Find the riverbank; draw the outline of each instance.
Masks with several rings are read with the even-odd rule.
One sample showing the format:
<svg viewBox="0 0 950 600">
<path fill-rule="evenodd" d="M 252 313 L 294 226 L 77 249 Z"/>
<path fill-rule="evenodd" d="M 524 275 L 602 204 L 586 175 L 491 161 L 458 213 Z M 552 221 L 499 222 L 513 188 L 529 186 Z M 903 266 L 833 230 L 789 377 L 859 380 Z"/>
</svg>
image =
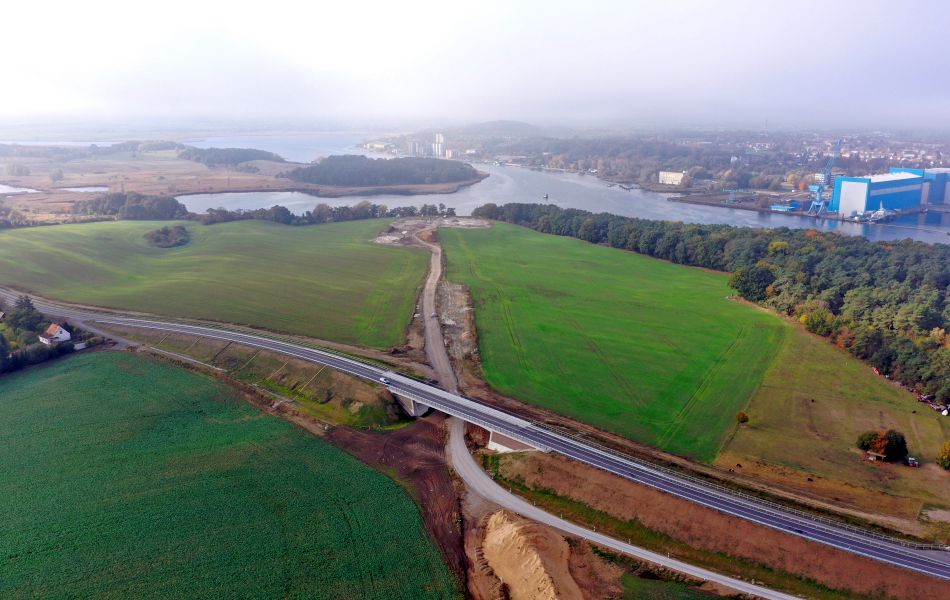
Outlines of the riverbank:
<svg viewBox="0 0 950 600">
<path fill-rule="evenodd" d="M 354 187 L 344 187 L 292 182 L 285 186 L 266 185 L 255 187 L 251 186 L 239 189 L 233 187 L 217 192 L 210 192 L 203 190 L 183 191 L 176 194 L 177 197 L 214 193 L 255 193 L 278 192 L 293 192 L 307 194 L 311 196 L 327 198 L 338 198 L 352 196 L 361 196 L 395 195 L 404 196 L 450 194 L 461 189 L 476 184 L 488 177 L 489 173 L 479 172 L 478 177 L 462 181 L 433 184 L 415 184 Z"/>
<path fill-rule="evenodd" d="M 203 194 L 271 192 L 298 192 L 312 197 L 332 198 L 388 196 L 447 195 L 476 184 L 489 177 L 489 173 L 479 171 L 476 177 L 455 182 L 441 183 L 342 187 L 298 182 L 282 176 L 289 170 L 302 164 L 264 160 L 245 162 L 239 168 L 220 166 L 212 167 L 196 162 L 179 158 L 174 151 L 131 151 L 71 160 L 51 160 L 26 154 L 8 159 L 24 169 L 23 175 L 3 177 L 0 186 L 1 219 L 7 218 L 13 225 L 66 223 L 86 219 L 74 215 L 73 207 L 78 202 L 91 199 L 104 192 L 130 192 L 158 196 L 189 196 Z"/>
</svg>

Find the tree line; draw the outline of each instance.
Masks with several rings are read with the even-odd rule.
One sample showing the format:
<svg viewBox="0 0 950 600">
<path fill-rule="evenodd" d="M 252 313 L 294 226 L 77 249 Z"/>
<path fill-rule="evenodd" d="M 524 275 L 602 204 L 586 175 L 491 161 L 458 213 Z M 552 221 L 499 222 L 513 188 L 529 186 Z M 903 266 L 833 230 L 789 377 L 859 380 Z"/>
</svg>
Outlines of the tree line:
<svg viewBox="0 0 950 600">
<path fill-rule="evenodd" d="M 228 210 L 224 208 L 212 208 L 201 214 L 189 214 L 188 217 L 205 225 L 242 220 L 263 220 L 288 225 L 313 225 L 326 223 L 389 217 L 396 218 L 422 216 L 455 216 L 455 209 L 444 205 L 423 204 L 421 207 L 405 206 L 389 209 L 387 206 L 366 201 L 362 201 L 352 206 L 331 206 L 325 203 L 318 203 L 313 210 L 307 211 L 297 216 L 284 206 L 276 205 L 269 208 Z"/>
<path fill-rule="evenodd" d="M 104 194 L 93 199 L 77 202 L 73 208 L 74 214 L 93 216 L 112 216 L 119 220 L 173 220 L 177 219 L 192 220 L 205 225 L 243 220 L 262 220 L 288 225 L 308 225 L 335 222 L 390 217 L 394 218 L 424 216 L 428 217 L 443 216 L 455 216 L 455 209 L 441 204 L 424 204 L 420 207 L 412 206 L 403 206 L 390 209 L 384 205 L 363 200 L 351 206 L 332 206 L 321 202 L 312 210 L 296 215 L 284 206 L 276 205 L 268 208 L 231 210 L 224 208 L 210 208 L 204 214 L 190 213 L 184 205 L 173 197 L 145 195 L 133 192 Z M 156 230 L 153 243 L 165 243 L 172 238 L 183 243 L 181 235 L 172 236 L 173 231 L 166 227 L 170 231 Z"/>
<path fill-rule="evenodd" d="M 392 185 L 431 184 L 469 181 L 478 178 L 478 172 L 469 164 L 451 160 L 412 157 L 387 159 L 373 159 L 360 155 L 327 156 L 318 163 L 290 171 L 284 175 L 291 180 L 322 185 L 349 187 L 366 187 Z"/>
<path fill-rule="evenodd" d="M 722 225 L 703 225 L 648 220 L 535 204 L 487 204 L 476 209 L 472 215 L 521 225 L 541 232 L 578 238 L 683 264 L 730 272 L 730 284 L 743 298 L 763 305 L 781 314 L 799 319 L 809 331 L 819 334 L 929 400 L 941 404 L 950 403 L 950 246 L 911 241 L 879 242 L 809 229 L 760 229 Z"/>
<path fill-rule="evenodd" d="M 184 146 L 178 153 L 178 158 L 198 162 L 209 167 L 222 166 L 236 166 L 242 163 L 259 160 L 278 162 L 285 162 L 284 158 L 274 153 L 262 150 L 243 148 L 198 148 L 190 146 Z"/>
<path fill-rule="evenodd" d="M 115 192 L 101 195 L 93 199 L 80 201 L 74 204 L 72 209 L 74 214 L 98 216 L 114 216 L 118 219 L 125 220 L 169 220 L 186 218 L 189 214 L 187 208 L 173 197 L 140 194 L 135 192 Z"/>
</svg>

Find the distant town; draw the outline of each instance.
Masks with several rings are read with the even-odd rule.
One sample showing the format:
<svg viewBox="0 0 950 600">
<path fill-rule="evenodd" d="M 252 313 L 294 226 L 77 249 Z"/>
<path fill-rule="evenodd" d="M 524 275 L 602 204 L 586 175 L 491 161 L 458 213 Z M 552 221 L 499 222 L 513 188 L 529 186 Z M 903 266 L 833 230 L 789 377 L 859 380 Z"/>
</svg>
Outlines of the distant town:
<svg viewBox="0 0 950 600">
<path fill-rule="evenodd" d="M 675 194 L 678 201 L 751 210 L 806 215 L 845 220 L 877 222 L 916 212 L 943 212 L 950 182 L 950 140 L 882 132 L 839 134 L 734 131 L 645 133 L 581 132 L 567 134 L 517 122 L 495 122 L 443 131 L 428 131 L 366 142 L 365 149 L 400 156 L 425 156 L 589 175 L 601 178 L 609 185 L 629 189 L 635 186 L 651 191 Z"/>
</svg>

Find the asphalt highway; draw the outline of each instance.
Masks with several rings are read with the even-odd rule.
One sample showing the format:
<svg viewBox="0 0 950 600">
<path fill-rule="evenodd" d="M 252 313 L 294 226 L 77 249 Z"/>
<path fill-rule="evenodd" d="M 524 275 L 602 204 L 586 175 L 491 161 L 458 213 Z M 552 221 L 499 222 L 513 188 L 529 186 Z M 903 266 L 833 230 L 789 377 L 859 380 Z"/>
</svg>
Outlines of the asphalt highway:
<svg viewBox="0 0 950 600">
<path fill-rule="evenodd" d="M 544 427 L 478 402 L 352 358 L 259 334 L 216 327 L 125 316 L 112 313 L 73 308 L 34 299 L 34 305 L 43 312 L 80 322 L 85 321 L 134 327 L 213 338 L 265 349 L 325 365 L 352 375 L 379 382 L 381 377 L 387 377 L 392 392 L 464 420 L 503 434 L 542 450 L 555 452 L 631 480 L 731 515 L 843 550 L 946 580 L 950 580 L 950 552 L 902 545 L 898 540 L 875 535 L 853 527 L 813 518 L 784 507 L 752 497 L 739 495 L 725 488 L 701 481 L 600 448 L 590 443 Z M 13 300 L 14 294 L 0 290 L 0 295 Z"/>
</svg>

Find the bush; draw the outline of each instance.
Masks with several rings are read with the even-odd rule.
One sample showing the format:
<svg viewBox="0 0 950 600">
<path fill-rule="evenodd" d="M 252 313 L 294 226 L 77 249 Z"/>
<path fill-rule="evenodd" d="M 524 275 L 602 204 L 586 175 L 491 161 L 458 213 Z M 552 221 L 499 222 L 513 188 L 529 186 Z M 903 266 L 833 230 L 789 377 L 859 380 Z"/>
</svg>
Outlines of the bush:
<svg viewBox="0 0 950 600">
<path fill-rule="evenodd" d="M 743 424 L 748 423 L 749 419 L 749 416 L 744 412 L 740 412 L 736 414 L 736 419 L 739 424 Z"/>
<path fill-rule="evenodd" d="M 147 233 L 143 236 L 148 240 L 151 245 L 161 248 L 168 248 L 182 246 L 186 244 L 190 241 L 190 236 L 187 228 L 181 225 L 176 225 L 171 227 L 165 226 Z"/>
<path fill-rule="evenodd" d="M 869 431 L 861 434 L 859 437 L 856 444 L 858 448 L 864 451 L 869 451 L 877 440 L 880 434 L 876 431 Z"/>
<path fill-rule="evenodd" d="M 950 441 L 946 441 L 943 445 L 939 454 L 937 458 L 937 464 L 938 464 L 945 469 L 950 469 Z"/>
</svg>

